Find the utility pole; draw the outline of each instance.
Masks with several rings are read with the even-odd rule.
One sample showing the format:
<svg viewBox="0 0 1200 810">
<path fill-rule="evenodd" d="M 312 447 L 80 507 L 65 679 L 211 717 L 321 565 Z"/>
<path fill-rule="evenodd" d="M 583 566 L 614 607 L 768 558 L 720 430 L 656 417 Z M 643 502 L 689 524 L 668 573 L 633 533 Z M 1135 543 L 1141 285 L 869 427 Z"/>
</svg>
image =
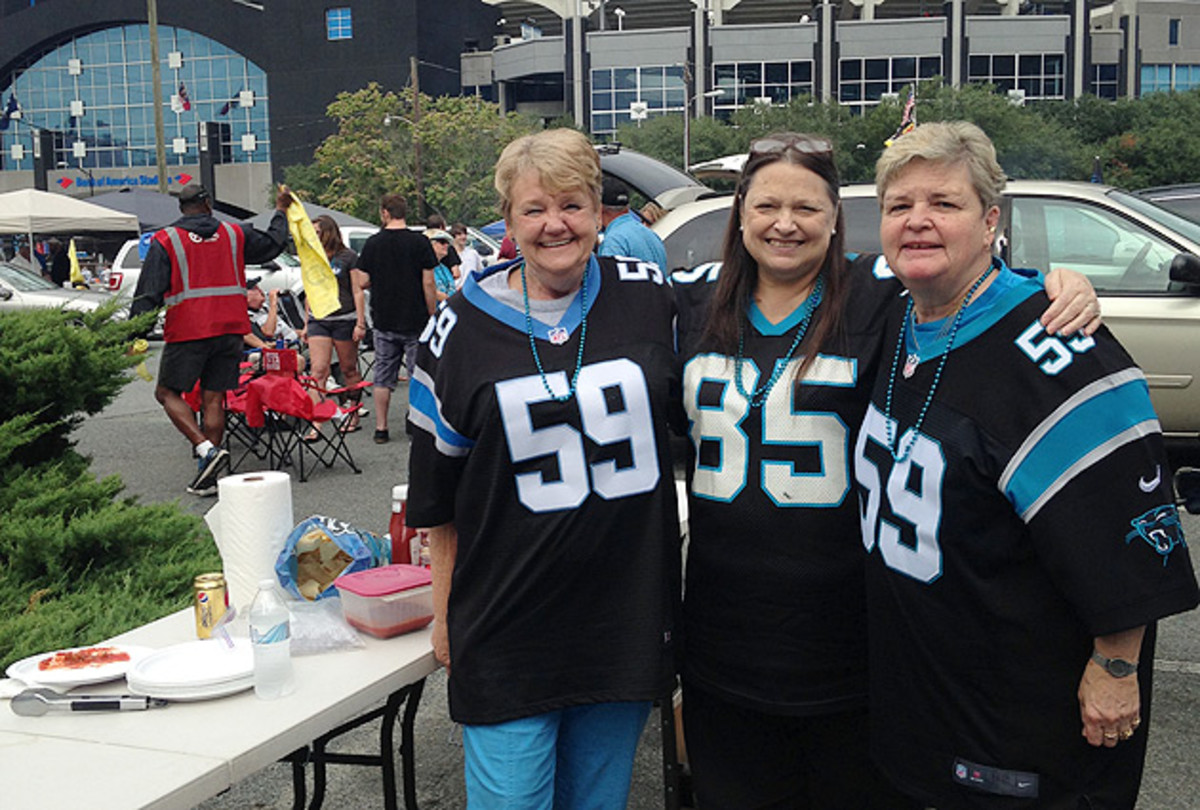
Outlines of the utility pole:
<svg viewBox="0 0 1200 810">
<path fill-rule="evenodd" d="M 159 192 L 165 194 L 168 190 L 163 109 L 163 96 L 161 82 L 161 70 L 159 53 L 157 0 L 147 0 L 150 44 L 150 57 L 152 64 L 152 74 L 156 155 Z"/>
<path fill-rule="evenodd" d="M 423 184 L 422 149 L 419 131 L 421 114 L 420 109 L 420 92 L 418 67 L 419 63 L 418 56 L 410 56 L 410 71 L 413 90 L 413 143 L 414 147 L 418 218 L 423 222 L 425 217 L 425 206 Z"/>
</svg>

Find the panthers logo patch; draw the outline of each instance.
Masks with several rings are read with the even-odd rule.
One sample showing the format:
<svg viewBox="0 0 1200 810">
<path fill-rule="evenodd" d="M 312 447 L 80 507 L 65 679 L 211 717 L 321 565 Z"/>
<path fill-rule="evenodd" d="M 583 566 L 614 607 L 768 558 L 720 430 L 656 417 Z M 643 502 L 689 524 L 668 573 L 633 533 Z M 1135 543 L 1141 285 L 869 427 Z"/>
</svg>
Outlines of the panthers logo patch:
<svg viewBox="0 0 1200 810">
<path fill-rule="evenodd" d="M 1125 542 L 1130 543 L 1139 537 L 1152 547 L 1163 559 L 1163 565 L 1166 566 L 1170 554 L 1177 547 L 1187 547 L 1177 510 L 1174 506 L 1159 506 L 1130 521 L 1133 530 L 1126 535 Z"/>
</svg>

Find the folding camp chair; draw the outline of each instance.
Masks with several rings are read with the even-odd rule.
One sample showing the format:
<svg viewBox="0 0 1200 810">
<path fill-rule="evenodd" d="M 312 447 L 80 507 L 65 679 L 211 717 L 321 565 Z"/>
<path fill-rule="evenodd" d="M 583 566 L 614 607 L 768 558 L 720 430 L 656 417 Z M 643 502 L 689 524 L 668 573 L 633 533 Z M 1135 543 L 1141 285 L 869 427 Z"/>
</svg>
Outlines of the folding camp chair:
<svg viewBox="0 0 1200 810">
<path fill-rule="evenodd" d="M 245 408 L 247 424 L 253 428 L 265 428 L 268 437 L 267 455 L 271 470 L 294 464 L 298 467 L 299 481 L 306 481 L 309 471 L 318 463 L 329 468 L 340 458 L 347 463 L 355 473 L 360 473 L 341 431 L 335 430 L 328 434 L 319 430 L 319 426 L 330 421 L 340 422 L 349 417 L 357 407 L 342 410 L 334 400 L 314 401 L 307 388 L 296 375 L 297 362 L 295 351 L 263 349 L 264 375 L 248 382 Z M 317 441 L 306 442 L 303 437 L 311 431 L 316 431 Z"/>
</svg>

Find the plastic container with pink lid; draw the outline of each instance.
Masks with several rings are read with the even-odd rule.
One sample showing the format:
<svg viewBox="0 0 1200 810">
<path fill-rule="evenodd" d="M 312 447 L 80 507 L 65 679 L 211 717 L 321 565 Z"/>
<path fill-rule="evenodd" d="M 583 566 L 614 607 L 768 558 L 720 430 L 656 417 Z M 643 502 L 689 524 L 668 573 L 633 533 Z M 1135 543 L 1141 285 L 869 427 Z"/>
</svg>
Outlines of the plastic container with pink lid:
<svg viewBox="0 0 1200 810">
<path fill-rule="evenodd" d="M 340 577 L 333 582 L 339 592 L 345 617 L 348 623 L 362 631 L 380 638 L 387 638 L 419 629 L 429 624 L 433 617 L 432 578 L 429 570 L 419 566 L 399 564 L 364 570 Z"/>
</svg>

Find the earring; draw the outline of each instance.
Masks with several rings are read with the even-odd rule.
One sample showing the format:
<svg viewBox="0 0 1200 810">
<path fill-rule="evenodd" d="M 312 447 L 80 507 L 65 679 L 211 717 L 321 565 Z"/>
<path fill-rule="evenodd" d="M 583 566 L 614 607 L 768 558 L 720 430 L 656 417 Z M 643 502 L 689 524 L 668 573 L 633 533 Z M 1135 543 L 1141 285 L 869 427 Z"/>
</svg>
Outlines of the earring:
<svg viewBox="0 0 1200 810">
<path fill-rule="evenodd" d="M 831 230 L 831 236 L 835 235 L 837 234 L 837 230 L 836 227 Z"/>
</svg>

